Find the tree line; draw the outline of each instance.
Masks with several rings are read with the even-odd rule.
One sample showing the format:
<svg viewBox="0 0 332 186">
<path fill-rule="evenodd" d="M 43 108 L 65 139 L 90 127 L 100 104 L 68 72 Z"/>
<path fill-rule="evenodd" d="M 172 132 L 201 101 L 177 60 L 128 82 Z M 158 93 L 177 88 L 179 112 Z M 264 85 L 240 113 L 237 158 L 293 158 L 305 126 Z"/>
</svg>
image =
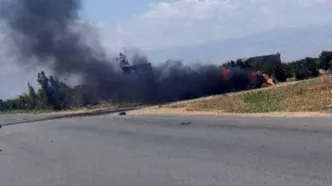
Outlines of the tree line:
<svg viewBox="0 0 332 186">
<path fill-rule="evenodd" d="M 40 87 L 37 91 L 28 82 L 28 92 L 21 95 L 14 99 L 0 100 L 0 111 L 15 110 L 61 110 L 98 104 L 98 102 L 95 96 L 93 96 L 93 92 L 81 85 L 73 88 L 69 87 L 68 85 L 56 79 L 52 76 L 47 76 L 43 71 L 37 74 L 37 80 Z"/>
<path fill-rule="evenodd" d="M 93 87 L 89 87 L 86 85 L 82 85 L 71 87 L 64 83 L 56 79 L 52 76 L 47 76 L 43 71 L 37 74 L 37 80 L 39 87 L 36 91 L 28 82 L 28 92 L 21 95 L 14 99 L 0 100 L 0 111 L 15 110 L 63 110 L 73 108 L 84 107 L 90 105 L 95 105 L 99 104 L 101 100 L 94 91 Z M 251 71 L 259 71 L 271 75 L 278 81 L 283 82 L 290 78 L 294 77 L 296 80 L 301 80 L 319 76 L 319 69 L 326 70 L 332 70 L 332 52 L 323 51 L 318 58 L 312 58 L 308 57 L 287 63 L 275 63 L 267 61 L 263 61 L 262 63 L 254 63 L 250 61 L 239 59 L 235 61 L 230 61 L 222 65 L 223 66 L 243 69 L 247 69 Z"/>
<path fill-rule="evenodd" d="M 236 68 L 245 69 L 253 71 L 259 71 L 263 73 L 267 74 L 271 76 L 275 79 L 280 82 L 285 82 L 289 78 L 294 78 L 297 80 L 302 80 L 319 76 L 319 70 L 332 70 L 332 52 L 324 51 L 316 58 L 308 57 L 298 60 L 286 63 L 278 63 L 274 61 L 264 61 L 261 63 L 256 63 L 249 60 L 243 60 L 239 59 L 235 61 L 230 61 L 221 66 Z"/>
</svg>

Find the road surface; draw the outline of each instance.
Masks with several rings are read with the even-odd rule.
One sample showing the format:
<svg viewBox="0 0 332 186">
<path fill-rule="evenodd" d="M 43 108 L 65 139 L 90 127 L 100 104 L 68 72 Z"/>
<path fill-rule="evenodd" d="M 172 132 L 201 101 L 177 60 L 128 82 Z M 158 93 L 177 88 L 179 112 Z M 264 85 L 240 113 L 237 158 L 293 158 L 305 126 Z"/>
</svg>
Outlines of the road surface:
<svg viewBox="0 0 332 186">
<path fill-rule="evenodd" d="M 222 186 L 309 186 L 332 185 L 332 135 L 331 118 L 253 118 L 245 117 L 237 118 L 233 117 L 181 116 L 117 116 L 105 115 L 91 117 L 71 118 L 16 125 L 3 127 L 0 131 L 0 183 L 5 186 L 141 186 Z M 4 116 L 0 116 L 0 121 L 5 122 Z"/>
</svg>

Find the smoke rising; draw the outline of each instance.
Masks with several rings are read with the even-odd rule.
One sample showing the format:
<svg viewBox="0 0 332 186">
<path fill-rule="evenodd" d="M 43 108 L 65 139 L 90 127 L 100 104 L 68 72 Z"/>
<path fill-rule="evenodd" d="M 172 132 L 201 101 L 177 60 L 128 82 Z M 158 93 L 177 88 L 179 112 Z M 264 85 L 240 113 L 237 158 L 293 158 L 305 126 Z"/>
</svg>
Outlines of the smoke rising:
<svg viewBox="0 0 332 186">
<path fill-rule="evenodd" d="M 21 55 L 27 58 L 35 57 L 40 65 L 46 66 L 52 69 L 57 76 L 64 76 L 70 74 L 78 74 L 82 76 L 84 83 L 88 83 L 97 86 L 96 88 L 102 88 L 106 84 L 115 86 L 118 82 L 118 78 L 111 63 L 105 58 L 105 54 L 101 51 L 97 51 L 91 46 L 83 44 L 83 39 L 80 34 L 71 30 L 71 27 L 79 21 L 78 14 L 81 4 L 80 0 L 14 0 L 12 1 L 2 1 L 1 6 L 3 10 L 1 15 L 7 24 L 13 31 L 12 38 Z M 115 90 L 115 87 L 108 87 Z"/>
<path fill-rule="evenodd" d="M 19 55 L 26 59 L 35 58 L 39 65 L 50 68 L 58 77 L 64 77 L 70 75 L 78 75 L 82 77 L 82 84 L 91 86 L 101 99 L 115 99 L 149 101 L 170 101 L 194 98 L 206 95 L 222 93 L 225 92 L 219 67 L 212 65 L 207 65 L 185 66 L 179 61 L 169 61 L 152 69 L 152 73 L 143 73 L 143 75 L 125 75 L 118 69 L 114 60 L 107 58 L 105 53 L 102 48 L 94 45 L 88 45 L 84 40 L 82 31 L 75 31 L 71 28 L 81 21 L 78 15 L 81 5 L 81 0 L 13 0 L 9 1 L 1 0 L 1 4 L 2 10 L 1 17 L 11 30 L 11 38 Z M 139 64 L 146 63 L 148 58 L 138 55 L 134 55 L 133 64 Z M 21 62 L 26 64 L 30 60 L 26 60 Z"/>
</svg>

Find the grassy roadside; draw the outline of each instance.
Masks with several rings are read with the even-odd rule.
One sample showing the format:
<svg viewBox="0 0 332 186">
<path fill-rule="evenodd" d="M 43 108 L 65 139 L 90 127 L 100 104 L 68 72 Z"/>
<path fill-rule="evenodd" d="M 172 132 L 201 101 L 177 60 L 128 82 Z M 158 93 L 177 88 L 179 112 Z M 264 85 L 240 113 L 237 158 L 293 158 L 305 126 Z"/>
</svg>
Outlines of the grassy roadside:
<svg viewBox="0 0 332 186">
<path fill-rule="evenodd" d="M 3 114 L 45 114 L 54 112 L 54 110 L 7 110 L 5 111 L 0 111 L 0 115 Z"/>
<path fill-rule="evenodd" d="M 246 113 L 277 113 L 304 112 L 327 113 L 332 113 L 332 75 L 322 76 L 318 78 L 304 81 L 288 83 L 272 88 L 256 90 L 208 97 L 200 99 L 182 102 L 179 102 L 166 105 L 161 108 L 155 108 L 143 111 L 140 113 L 175 113 L 179 112 L 188 114 L 193 113 L 239 113 L 237 114 Z"/>
</svg>

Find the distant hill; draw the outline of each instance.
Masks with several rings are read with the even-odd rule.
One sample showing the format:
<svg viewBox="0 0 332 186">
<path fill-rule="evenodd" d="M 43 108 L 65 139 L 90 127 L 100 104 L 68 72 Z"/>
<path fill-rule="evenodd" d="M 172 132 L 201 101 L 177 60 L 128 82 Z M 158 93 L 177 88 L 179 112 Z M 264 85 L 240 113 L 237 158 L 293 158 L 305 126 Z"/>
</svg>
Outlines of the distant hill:
<svg viewBox="0 0 332 186">
<path fill-rule="evenodd" d="M 316 56 L 323 50 L 332 50 L 332 42 L 328 40 L 332 35 L 332 22 L 331 24 L 320 26 L 314 26 L 299 28 L 278 29 L 278 30 L 267 31 L 260 33 L 240 38 L 210 42 L 194 46 L 174 47 L 149 52 L 149 58 L 151 61 L 162 62 L 168 59 L 180 59 L 186 62 L 191 62 L 189 63 L 197 62 L 222 63 L 234 59 L 243 58 L 280 52 L 281 54 L 282 61 L 285 62 L 308 56 Z"/>
</svg>

